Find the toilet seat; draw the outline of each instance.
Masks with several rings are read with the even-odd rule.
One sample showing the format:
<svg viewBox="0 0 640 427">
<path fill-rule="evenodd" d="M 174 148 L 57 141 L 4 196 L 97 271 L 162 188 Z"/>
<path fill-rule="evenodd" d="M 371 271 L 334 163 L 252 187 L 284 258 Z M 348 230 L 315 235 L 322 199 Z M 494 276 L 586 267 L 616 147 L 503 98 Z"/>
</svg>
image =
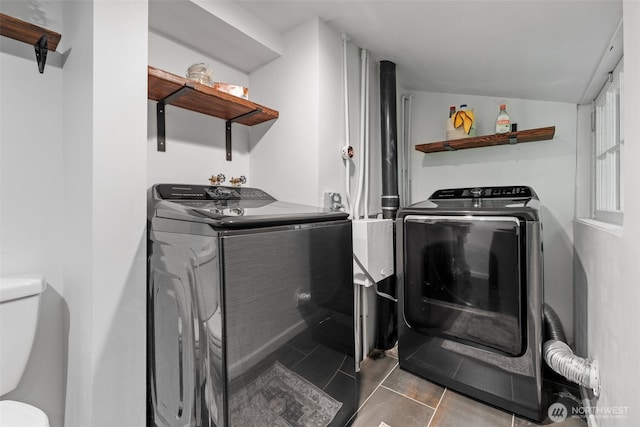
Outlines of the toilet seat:
<svg viewBox="0 0 640 427">
<path fill-rule="evenodd" d="M 43 411 L 33 406 L 20 402 L 8 400 L 0 401 L 0 424 L 3 427 L 50 427 L 48 418 Z"/>
</svg>

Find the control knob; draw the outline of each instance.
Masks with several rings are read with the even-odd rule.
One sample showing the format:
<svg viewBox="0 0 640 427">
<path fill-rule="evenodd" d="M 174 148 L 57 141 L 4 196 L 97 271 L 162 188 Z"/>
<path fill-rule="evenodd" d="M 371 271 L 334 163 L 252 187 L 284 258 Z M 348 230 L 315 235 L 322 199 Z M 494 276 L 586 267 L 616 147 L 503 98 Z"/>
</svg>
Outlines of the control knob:
<svg viewBox="0 0 640 427">
<path fill-rule="evenodd" d="M 212 194 L 215 198 L 224 199 L 231 197 L 232 193 L 229 189 L 222 187 L 215 187 L 212 192 L 214 194 Z"/>
<path fill-rule="evenodd" d="M 483 192 L 482 188 L 474 188 L 470 190 L 470 194 L 475 198 L 481 197 Z"/>
</svg>

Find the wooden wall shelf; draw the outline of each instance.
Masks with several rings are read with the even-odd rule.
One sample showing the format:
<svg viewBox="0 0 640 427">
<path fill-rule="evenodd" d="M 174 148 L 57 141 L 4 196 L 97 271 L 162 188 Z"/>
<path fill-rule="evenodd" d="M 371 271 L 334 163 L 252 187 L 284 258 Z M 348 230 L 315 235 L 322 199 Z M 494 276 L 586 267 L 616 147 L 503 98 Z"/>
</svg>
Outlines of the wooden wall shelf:
<svg viewBox="0 0 640 427">
<path fill-rule="evenodd" d="M 174 106 L 227 120 L 231 120 L 256 110 L 261 112 L 236 122 L 250 126 L 274 119 L 278 119 L 279 112 L 247 100 L 212 88 L 151 66 L 148 66 L 148 98 L 157 101 L 162 101 L 179 90 L 186 86 L 193 89 L 188 93 L 166 104 Z"/>
<path fill-rule="evenodd" d="M 244 125 L 251 126 L 278 118 L 279 114 L 277 111 L 250 101 L 218 90 L 208 86 L 176 75 L 151 66 L 148 66 L 148 99 L 158 101 L 158 151 L 165 151 L 164 110 L 165 105 L 170 105 L 223 119 L 227 122 L 226 130 L 227 154 L 227 160 L 231 160 L 231 123 L 239 123 Z"/>
<path fill-rule="evenodd" d="M 474 148 L 509 144 L 513 144 L 554 139 L 555 131 L 555 125 L 549 127 L 518 131 L 501 134 L 497 134 L 475 137 L 421 144 L 415 146 L 416 150 L 426 153 L 430 153 L 446 151 L 456 151 L 462 149 Z"/>
<path fill-rule="evenodd" d="M 61 34 L 52 31 L 8 15 L 0 12 L 0 36 L 8 37 L 34 46 L 40 73 L 43 73 L 48 51 L 55 51 L 61 39 Z"/>
<path fill-rule="evenodd" d="M 31 45 L 35 45 L 43 34 L 47 34 L 48 44 L 48 49 L 52 51 L 56 50 L 57 46 L 61 39 L 61 34 L 52 31 L 21 20 L 2 13 L 0 13 L 0 35 L 8 37 Z"/>
</svg>

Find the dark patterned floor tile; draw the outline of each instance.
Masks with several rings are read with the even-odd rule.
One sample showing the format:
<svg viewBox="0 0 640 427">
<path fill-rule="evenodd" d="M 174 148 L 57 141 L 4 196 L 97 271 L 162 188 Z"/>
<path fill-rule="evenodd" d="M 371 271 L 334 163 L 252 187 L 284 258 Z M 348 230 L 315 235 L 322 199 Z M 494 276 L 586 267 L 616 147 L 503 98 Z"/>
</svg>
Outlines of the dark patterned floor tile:
<svg viewBox="0 0 640 427">
<path fill-rule="evenodd" d="M 401 370 L 396 366 L 391 374 L 385 379 L 382 385 L 401 394 L 431 407 L 436 408 L 444 391 L 444 388 L 421 378 Z"/>
<path fill-rule="evenodd" d="M 384 358 L 374 359 L 367 358 L 360 364 L 360 405 L 364 402 L 369 395 L 371 395 L 398 363 L 398 360 L 388 357 L 382 357 Z"/>
<path fill-rule="evenodd" d="M 513 418 L 512 415 L 489 406 L 485 405 L 447 389 L 442 398 L 431 423 L 429 427 L 456 427 L 463 426 L 486 427 L 511 427 Z"/>
<path fill-rule="evenodd" d="M 393 391 L 380 387 L 370 397 L 357 415 L 357 416 L 351 427 L 396 427 L 419 426 L 427 426 L 434 412 L 432 408 L 405 397 Z"/>
</svg>

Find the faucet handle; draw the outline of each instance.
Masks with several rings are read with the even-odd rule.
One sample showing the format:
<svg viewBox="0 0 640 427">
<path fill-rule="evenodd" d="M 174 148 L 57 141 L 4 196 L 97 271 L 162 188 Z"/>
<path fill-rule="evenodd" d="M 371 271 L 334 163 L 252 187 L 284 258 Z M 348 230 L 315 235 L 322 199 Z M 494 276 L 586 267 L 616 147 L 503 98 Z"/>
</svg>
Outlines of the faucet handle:
<svg viewBox="0 0 640 427">
<path fill-rule="evenodd" d="M 221 173 L 215 176 L 213 174 L 209 179 L 211 185 L 218 185 L 223 183 L 224 181 L 225 183 L 226 178 L 224 174 Z"/>
<path fill-rule="evenodd" d="M 230 179 L 230 183 L 235 186 L 239 186 L 246 183 L 246 177 L 243 175 L 239 176 L 241 177 L 233 177 Z"/>
</svg>

